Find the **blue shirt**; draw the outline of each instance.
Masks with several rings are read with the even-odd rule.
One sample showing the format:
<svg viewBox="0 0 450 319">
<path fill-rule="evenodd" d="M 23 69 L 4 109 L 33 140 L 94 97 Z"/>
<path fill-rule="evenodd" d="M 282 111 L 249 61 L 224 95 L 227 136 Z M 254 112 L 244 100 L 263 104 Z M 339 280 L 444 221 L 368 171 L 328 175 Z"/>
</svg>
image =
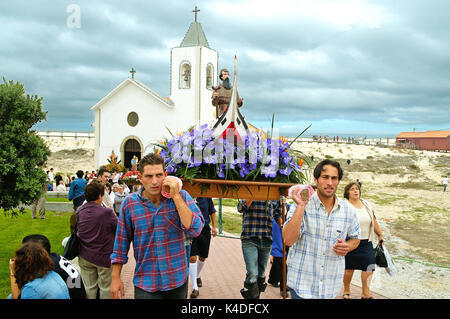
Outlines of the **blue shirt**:
<svg viewBox="0 0 450 319">
<path fill-rule="evenodd" d="M 68 195 L 68 199 L 71 200 L 80 196 L 84 194 L 84 187 L 86 186 L 87 182 L 84 178 L 79 178 L 71 182 L 69 191 Z"/>
<path fill-rule="evenodd" d="M 210 215 L 211 215 L 216 212 L 216 210 L 214 206 L 214 204 L 211 198 L 198 197 L 196 200 L 196 203 L 200 209 L 202 213 L 205 223 L 206 226 L 210 223 Z"/>
<path fill-rule="evenodd" d="M 273 239 L 271 251 L 271 255 L 275 257 L 282 257 L 283 255 L 282 231 L 280 227 L 277 223 L 275 219 L 273 219 L 272 222 L 272 229 Z"/>
<path fill-rule="evenodd" d="M 68 288 L 66 284 L 60 276 L 54 271 L 50 271 L 43 277 L 34 279 L 33 281 L 29 282 L 23 286 L 20 296 L 21 299 L 70 299 Z"/>
</svg>

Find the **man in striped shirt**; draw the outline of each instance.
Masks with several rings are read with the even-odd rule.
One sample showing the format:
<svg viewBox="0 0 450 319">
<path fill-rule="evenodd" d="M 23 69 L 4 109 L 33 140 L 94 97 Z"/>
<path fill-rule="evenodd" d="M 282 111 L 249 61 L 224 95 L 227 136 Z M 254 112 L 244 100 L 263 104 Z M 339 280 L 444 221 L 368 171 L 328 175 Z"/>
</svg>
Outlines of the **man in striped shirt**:
<svg viewBox="0 0 450 319">
<path fill-rule="evenodd" d="M 244 288 L 240 291 L 242 296 L 246 299 L 259 299 L 260 293 L 265 291 L 266 286 L 265 279 L 266 269 L 272 245 L 272 223 L 273 217 L 281 227 L 281 205 L 279 201 L 263 201 L 241 200 L 238 205 L 238 211 L 243 214 L 241 241 L 242 249 L 247 272 L 244 284 Z"/>
<path fill-rule="evenodd" d="M 283 230 L 283 236 L 285 244 L 290 247 L 288 258 L 287 285 L 290 290 L 293 299 L 307 298 L 335 298 L 342 288 L 345 265 L 345 255 L 359 245 L 360 229 L 355 209 L 346 201 L 340 199 L 335 195 L 339 182 L 342 178 L 343 172 L 339 163 L 328 159 L 319 163 L 314 170 L 314 180 L 317 186 L 317 192 L 306 202 L 293 191 L 293 197 L 294 203 L 289 210 Z"/>
<path fill-rule="evenodd" d="M 195 237 L 199 235 L 204 225 L 204 220 L 200 210 L 189 194 L 185 191 L 180 189 L 178 182 L 174 179 L 165 179 L 167 172 L 164 168 L 164 161 L 161 156 L 154 154 L 148 154 L 139 161 L 139 169 L 141 173 L 141 182 L 143 186 L 138 192 L 129 196 L 122 202 L 120 215 L 115 240 L 113 253 L 111 254 L 112 272 L 111 293 L 113 300 L 124 296 L 124 287 L 120 277 L 122 266 L 128 261 L 127 254 L 132 241 L 136 266 L 133 281 L 135 288 L 135 299 L 184 299 L 187 293 L 188 263 L 185 247 L 184 236 Z M 170 199 L 161 196 L 162 187 L 170 187 Z"/>
</svg>

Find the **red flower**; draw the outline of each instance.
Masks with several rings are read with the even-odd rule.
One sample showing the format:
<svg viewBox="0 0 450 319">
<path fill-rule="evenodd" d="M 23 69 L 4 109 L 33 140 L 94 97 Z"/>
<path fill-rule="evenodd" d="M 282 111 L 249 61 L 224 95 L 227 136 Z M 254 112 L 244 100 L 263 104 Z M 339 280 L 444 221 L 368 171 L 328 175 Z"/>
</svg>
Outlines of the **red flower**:
<svg viewBox="0 0 450 319">
<path fill-rule="evenodd" d="M 302 157 L 299 161 L 299 166 L 301 167 L 304 162 L 304 160 Z"/>
<path fill-rule="evenodd" d="M 120 177 L 120 179 L 122 179 L 126 177 L 130 177 L 136 175 L 134 176 L 138 176 L 138 178 L 141 178 L 141 175 L 139 171 L 135 170 L 130 170 L 132 171 L 129 171 L 125 174 Z"/>
</svg>

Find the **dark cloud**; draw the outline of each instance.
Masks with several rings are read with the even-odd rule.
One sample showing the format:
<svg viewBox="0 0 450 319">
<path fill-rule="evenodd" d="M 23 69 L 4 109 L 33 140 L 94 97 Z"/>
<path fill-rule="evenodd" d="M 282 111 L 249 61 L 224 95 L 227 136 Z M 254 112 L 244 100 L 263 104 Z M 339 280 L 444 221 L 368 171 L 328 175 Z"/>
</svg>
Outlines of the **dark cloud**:
<svg viewBox="0 0 450 319">
<path fill-rule="evenodd" d="M 446 1 L 374 1 L 358 2 L 355 9 L 346 2 L 340 2 L 344 10 L 333 14 L 333 2 L 300 2 L 285 0 L 275 4 L 267 1 L 156 1 L 78 1 L 81 11 L 81 29 L 72 29 L 67 26 L 67 8 L 73 1 L 38 1 L 0 2 L 0 76 L 25 83 L 26 91 L 44 97 L 44 107 L 48 112 L 47 121 L 39 124 L 38 129 L 92 130 L 93 113 L 89 109 L 129 75 L 128 71 L 134 67 L 140 80 L 162 95 L 169 95 L 170 48 L 180 44 L 193 18 L 192 8 L 197 4 L 201 10 L 199 17 L 211 47 L 219 52 L 219 67 L 232 68 L 233 57 L 237 53 L 239 64 L 239 90 L 244 99 L 243 112 L 250 121 L 261 124 L 269 123 L 273 112 L 285 134 L 294 134 L 299 123 L 330 131 L 323 134 L 359 131 L 376 134 L 393 135 L 406 130 L 449 129 L 450 117 L 450 59 L 450 20 Z"/>
</svg>

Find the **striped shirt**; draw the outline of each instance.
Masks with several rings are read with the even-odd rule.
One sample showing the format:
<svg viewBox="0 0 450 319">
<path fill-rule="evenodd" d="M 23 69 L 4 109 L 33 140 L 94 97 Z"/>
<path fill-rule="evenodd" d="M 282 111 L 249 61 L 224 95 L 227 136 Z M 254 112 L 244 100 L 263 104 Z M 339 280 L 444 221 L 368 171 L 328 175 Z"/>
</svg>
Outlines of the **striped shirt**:
<svg viewBox="0 0 450 319">
<path fill-rule="evenodd" d="M 131 241 L 133 242 L 134 254 L 136 265 L 133 281 L 134 285 L 148 292 L 163 291 L 171 290 L 181 286 L 186 282 L 188 272 L 184 236 L 195 237 L 199 235 L 204 225 L 203 217 L 197 205 L 186 191 L 181 190 L 180 194 L 193 214 L 190 229 L 186 230 L 182 224 L 173 199 L 162 198 L 159 207 L 155 207 L 151 201 L 143 197 L 142 188 L 137 192 L 127 197 L 122 203 L 113 251 L 111 255 L 111 263 L 125 264 L 128 260 L 127 256 Z"/>
<path fill-rule="evenodd" d="M 342 287 L 345 268 L 345 257 L 336 254 L 333 249 L 339 237 L 344 241 L 349 238 L 360 238 L 359 222 L 354 207 L 347 202 L 336 197 L 335 204 L 329 215 L 316 193 L 313 194 L 306 206 L 299 237 L 289 251 L 287 273 L 287 286 L 294 290 L 301 298 L 311 298 L 332 299 L 338 295 Z M 287 215 L 285 225 L 289 222 L 293 215 L 297 206 L 294 202 Z"/>
<path fill-rule="evenodd" d="M 279 201 L 268 201 L 267 210 L 266 207 L 266 201 L 253 201 L 248 208 L 245 200 L 240 200 L 238 204 L 238 211 L 243 214 L 241 239 L 260 238 L 258 239 L 267 238 L 272 240 L 272 219 L 278 220 L 281 216 L 281 205 Z"/>
</svg>

